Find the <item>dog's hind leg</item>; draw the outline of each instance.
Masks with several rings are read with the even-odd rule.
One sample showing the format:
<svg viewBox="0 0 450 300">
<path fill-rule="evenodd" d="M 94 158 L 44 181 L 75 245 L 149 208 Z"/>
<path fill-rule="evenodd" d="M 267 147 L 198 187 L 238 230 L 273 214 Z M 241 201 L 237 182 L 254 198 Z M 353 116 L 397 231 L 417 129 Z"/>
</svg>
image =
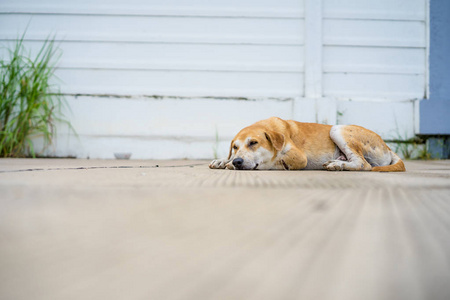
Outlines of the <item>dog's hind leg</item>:
<svg viewBox="0 0 450 300">
<path fill-rule="evenodd" d="M 345 156 L 347 160 L 340 159 L 328 161 L 322 166 L 329 171 L 341 171 L 345 170 L 352 171 L 368 171 L 372 170 L 372 166 L 364 159 L 363 149 L 359 141 L 361 136 L 365 133 L 364 129 L 361 127 L 349 125 L 334 125 L 330 131 L 330 137 L 340 150 Z"/>
</svg>

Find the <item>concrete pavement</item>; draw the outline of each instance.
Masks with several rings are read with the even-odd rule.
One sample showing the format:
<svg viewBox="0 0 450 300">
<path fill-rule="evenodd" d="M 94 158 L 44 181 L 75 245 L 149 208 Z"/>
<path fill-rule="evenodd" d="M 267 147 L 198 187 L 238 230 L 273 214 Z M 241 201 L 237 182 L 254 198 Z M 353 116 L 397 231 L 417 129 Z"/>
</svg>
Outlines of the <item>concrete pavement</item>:
<svg viewBox="0 0 450 300">
<path fill-rule="evenodd" d="M 278 299 L 377 299 L 450 299 L 450 161 L 406 161 L 407 173 L 338 172 L 316 171 L 236 171 L 207 169 L 207 161 L 120 161 L 116 160 L 0 159 L 0 299 Z"/>
</svg>

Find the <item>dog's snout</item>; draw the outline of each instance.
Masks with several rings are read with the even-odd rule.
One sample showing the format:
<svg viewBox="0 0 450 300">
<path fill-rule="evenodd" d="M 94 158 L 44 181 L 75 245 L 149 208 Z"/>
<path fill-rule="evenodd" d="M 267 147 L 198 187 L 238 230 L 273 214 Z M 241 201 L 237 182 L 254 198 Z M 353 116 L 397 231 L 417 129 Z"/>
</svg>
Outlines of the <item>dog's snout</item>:
<svg viewBox="0 0 450 300">
<path fill-rule="evenodd" d="M 235 168 L 239 169 L 243 167 L 242 166 L 244 162 L 245 161 L 241 158 L 235 158 L 232 162 L 232 163 L 235 167 Z"/>
</svg>

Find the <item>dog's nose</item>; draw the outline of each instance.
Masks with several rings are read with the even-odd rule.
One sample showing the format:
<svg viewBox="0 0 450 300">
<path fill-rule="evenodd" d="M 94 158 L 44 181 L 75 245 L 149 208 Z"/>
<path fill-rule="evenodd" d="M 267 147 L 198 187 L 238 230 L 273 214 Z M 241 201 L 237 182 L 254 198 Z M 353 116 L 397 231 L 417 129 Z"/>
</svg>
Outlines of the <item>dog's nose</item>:
<svg viewBox="0 0 450 300">
<path fill-rule="evenodd" d="M 241 158 L 235 158 L 232 162 L 232 163 L 236 168 L 240 169 L 242 167 L 244 160 Z"/>
</svg>

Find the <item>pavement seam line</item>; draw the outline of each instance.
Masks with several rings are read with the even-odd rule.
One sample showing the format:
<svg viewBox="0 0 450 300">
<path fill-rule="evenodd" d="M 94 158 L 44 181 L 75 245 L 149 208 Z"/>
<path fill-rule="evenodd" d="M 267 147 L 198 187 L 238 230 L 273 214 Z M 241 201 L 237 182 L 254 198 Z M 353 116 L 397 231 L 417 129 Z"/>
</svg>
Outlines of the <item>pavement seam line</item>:
<svg viewBox="0 0 450 300">
<path fill-rule="evenodd" d="M 49 171 L 72 170 L 80 170 L 103 169 L 140 169 L 163 168 L 169 168 L 188 167 L 192 167 L 196 166 L 205 165 L 205 163 L 199 163 L 197 164 L 178 165 L 162 166 L 158 165 L 146 166 L 101 166 L 81 167 L 77 167 L 55 168 L 33 168 L 29 169 L 9 170 L 0 170 L 0 173 L 13 173 L 24 172 L 45 171 Z"/>
</svg>

